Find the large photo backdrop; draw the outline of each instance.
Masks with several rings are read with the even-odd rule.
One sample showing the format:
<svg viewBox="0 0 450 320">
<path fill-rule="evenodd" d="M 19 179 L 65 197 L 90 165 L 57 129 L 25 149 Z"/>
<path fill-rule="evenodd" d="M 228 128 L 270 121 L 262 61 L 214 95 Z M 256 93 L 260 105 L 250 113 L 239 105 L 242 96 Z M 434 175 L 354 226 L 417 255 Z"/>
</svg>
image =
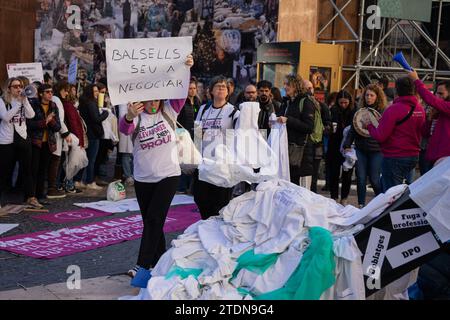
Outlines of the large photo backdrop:
<svg viewBox="0 0 450 320">
<path fill-rule="evenodd" d="M 76 57 L 78 61 L 78 78 L 82 84 L 106 79 L 105 46 L 105 38 L 143 38 L 189 36 L 193 36 L 193 51 L 195 63 L 191 73 L 205 83 L 213 76 L 220 74 L 237 79 L 237 85 L 242 87 L 256 78 L 256 49 L 261 43 L 274 42 L 276 38 L 276 30 L 278 15 L 278 0 L 94 0 L 38 0 L 39 6 L 35 36 L 35 60 L 42 62 L 44 71 L 49 73 L 56 81 L 67 78 L 70 61 Z M 81 10 L 81 30 L 68 30 L 66 20 L 71 18 L 66 12 L 70 5 L 77 5 Z"/>
</svg>

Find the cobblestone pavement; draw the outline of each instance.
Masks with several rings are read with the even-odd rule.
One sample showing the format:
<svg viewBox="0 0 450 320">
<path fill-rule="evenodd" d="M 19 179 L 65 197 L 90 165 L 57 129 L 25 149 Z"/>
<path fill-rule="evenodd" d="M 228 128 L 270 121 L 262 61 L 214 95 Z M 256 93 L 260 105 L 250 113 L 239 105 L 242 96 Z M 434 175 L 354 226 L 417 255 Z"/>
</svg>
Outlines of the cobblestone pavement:
<svg viewBox="0 0 450 320">
<path fill-rule="evenodd" d="M 38 259 L 15 254 L 0 250 L 0 291 L 65 282 L 69 276 L 66 272 L 69 265 L 78 265 L 81 270 L 81 278 L 85 279 L 104 276 L 109 276 L 122 274 L 135 264 L 140 240 L 138 239 L 67 256 L 53 259 Z M 0 223 L 18 223 L 19 226 L 0 236 L 4 237 L 40 231 L 53 230 L 94 222 L 129 216 L 137 212 L 120 213 L 109 216 L 86 220 L 82 220 L 68 224 L 53 223 L 30 218 L 34 215 L 43 213 L 29 213 L 23 212 L 19 214 L 12 214 L 0 218 Z M 77 209 L 73 202 L 92 202 L 106 199 L 106 191 L 98 192 L 85 193 L 77 195 L 69 195 L 64 199 L 52 200 L 48 208 L 51 213 Z M 182 232 L 166 233 L 167 248 L 172 240 Z M 349 200 L 350 204 L 356 205 L 356 192 L 353 185 Z M 134 197 L 133 187 L 127 187 L 127 197 Z M 112 180 L 114 169 L 111 163 L 107 171 L 111 174 L 108 180 Z M 320 192 L 328 197 L 328 193 Z M 113 164 L 114 159 L 110 159 Z"/>
</svg>

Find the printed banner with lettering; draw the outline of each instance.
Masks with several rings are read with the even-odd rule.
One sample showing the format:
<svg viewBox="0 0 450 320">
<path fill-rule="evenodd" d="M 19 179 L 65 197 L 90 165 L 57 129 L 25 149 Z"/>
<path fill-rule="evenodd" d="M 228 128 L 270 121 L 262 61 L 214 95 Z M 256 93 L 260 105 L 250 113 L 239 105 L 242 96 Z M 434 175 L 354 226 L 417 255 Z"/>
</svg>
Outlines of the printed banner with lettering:
<svg viewBox="0 0 450 320">
<path fill-rule="evenodd" d="M 38 81 L 43 82 L 43 74 L 42 63 L 38 62 L 39 63 L 23 63 L 11 64 L 7 64 L 7 70 L 8 76 L 9 78 L 14 77 L 23 76 L 27 77 L 30 81 L 31 82 Z"/>
<path fill-rule="evenodd" d="M 126 241 L 138 239 L 141 238 L 143 227 L 141 214 L 137 214 L 128 217 L 112 219 L 58 230 L 38 232 L 29 234 L 0 238 L 0 249 L 35 258 L 43 258 L 50 259 L 69 255 L 103 247 Z M 164 232 L 172 232 L 182 230 L 201 219 L 196 205 L 184 205 L 182 206 L 172 207 L 169 211 L 164 227 Z"/>
<path fill-rule="evenodd" d="M 109 94 L 113 105 L 124 104 L 131 102 L 161 99 L 181 99 L 187 96 L 190 77 L 190 69 L 185 64 L 187 56 L 192 53 L 192 37 L 179 37 L 175 38 L 120 39 L 106 39 L 106 54 L 108 85 Z"/>
<path fill-rule="evenodd" d="M 402 276 L 420 266 L 435 256 L 445 244 L 440 242 L 434 231 L 425 219 L 427 215 L 409 196 L 408 188 L 405 193 L 373 221 L 366 225 L 364 230 L 355 235 L 355 239 L 363 255 L 362 261 L 365 284 L 366 296 L 369 296 Z"/>
</svg>

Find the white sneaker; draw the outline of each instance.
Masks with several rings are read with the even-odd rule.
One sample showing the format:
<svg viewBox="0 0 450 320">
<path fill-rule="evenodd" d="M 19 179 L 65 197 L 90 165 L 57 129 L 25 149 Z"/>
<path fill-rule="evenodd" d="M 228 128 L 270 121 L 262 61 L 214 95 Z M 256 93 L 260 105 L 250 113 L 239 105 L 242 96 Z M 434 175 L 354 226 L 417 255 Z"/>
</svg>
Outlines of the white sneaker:
<svg viewBox="0 0 450 320">
<path fill-rule="evenodd" d="M 76 181 L 74 185 L 75 187 L 75 188 L 79 189 L 83 189 L 86 188 L 86 184 L 85 184 L 82 182 Z"/>
<path fill-rule="evenodd" d="M 104 188 L 100 186 L 99 186 L 94 182 L 90 183 L 92 184 L 87 184 L 86 187 L 86 189 L 95 190 L 101 190 Z"/>
</svg>

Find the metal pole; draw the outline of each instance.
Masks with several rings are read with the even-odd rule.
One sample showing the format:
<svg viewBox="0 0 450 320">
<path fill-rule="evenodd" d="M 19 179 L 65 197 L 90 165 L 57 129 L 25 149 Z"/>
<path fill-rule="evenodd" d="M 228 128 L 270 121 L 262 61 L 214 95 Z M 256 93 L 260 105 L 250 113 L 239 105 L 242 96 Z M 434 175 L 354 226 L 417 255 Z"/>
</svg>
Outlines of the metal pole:
<svg viewBox="0 0 450 320">
<path fill-rule="evenodd" d="M 360 20 L 359 27 L 358 48 L 357 59 L 356 63 L 357 67 L 356 74 L 355 83 L 355 87 L 356 91 L 359 87 L 360 79 L 361 55 L 362 57 L 362 46 L 363 36 L 364 20 L 365 0 L 361 0 L 360 5 Z"/>
<path fill-rule="evenodd" d="M 361 64 L 364 64 L 372 54 L 384 41 L 392 32 L 397 26 L 399 23 L 400 22 L 396 22 L 391 28 L 382 38 L 377 44 L 369 53 L 361 62 Z"/>
<path fill-rule="evenodd" d="M 424 38 L 431 46 L 436 47 L 436 43 L 425 33 L 415 21 L 409 21 L 409 22 Z M 450 65 L 450 58 L 439 48 L 438 47 L 438 52 L 442 59 L 444 59 L 447 64 Z"/>
<path fill-rule="evenodd" d="M 440 36 L 441 22 L 442 8 L 443 4 L 442 0 L 440 0 L 439 3 L 439 11 L 438 18 L 437 33 L 436 37 L 435 56 L 434 64 L 433 79 L 433 83 L 435 83 L 436 79 L 436 74 L 438 61 L 439 55 L 438 56 L 439 46 Z"/>
<path fill-rule="evenodd" d="M 354 38 L 357 39 L 358 39 L 358 36 L 353 29 L 345 17 L 334 2 L 333 0 L 329 0 L 329 1 L 332 5 L 336 11 L 337 11 L 344 23 L 351 32 Z"/>
<path fill-rule="evenodd" d="M 410 43 L 414 49 L 415 49 L 422 59 L 425 61 L 429 68 L 433 68 L 433 67 L 423 55 L 414 43 L 413 41 L 407 34 L 403 29 L 404 28 L 399 28 L 399 29 L 404 35 Z"/>
<path fill-rule="evenodd" d="M 339 13 L 336 13 L 326 25 L 317 33 L 317 37 L 319 37 L 327 28 L 339 15 Z M 341 12 L 350 4 L 352 0 L 348 0 L 348 1 L 340 10 Z"/>
</svg>

